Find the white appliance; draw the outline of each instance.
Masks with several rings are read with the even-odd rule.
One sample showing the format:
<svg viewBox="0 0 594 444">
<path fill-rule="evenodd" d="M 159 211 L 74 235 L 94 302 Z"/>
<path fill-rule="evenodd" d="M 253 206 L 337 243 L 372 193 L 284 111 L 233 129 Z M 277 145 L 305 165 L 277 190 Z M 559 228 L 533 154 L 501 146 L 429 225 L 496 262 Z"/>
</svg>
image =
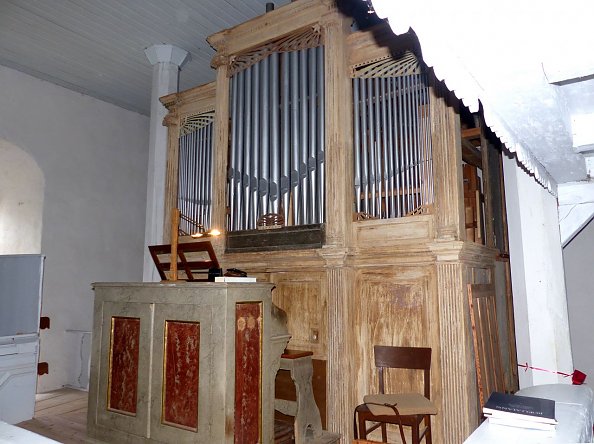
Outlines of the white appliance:
<svg viewBox="0 0 594 444">
<path fill-rule="evenodd" d="M 32 418 L 34 413 L 39 343 L 39 331 L 44 261 L 45 255 L 0 255 L 0 420 L 10 424 L 15 424 Z"/>
</svg>

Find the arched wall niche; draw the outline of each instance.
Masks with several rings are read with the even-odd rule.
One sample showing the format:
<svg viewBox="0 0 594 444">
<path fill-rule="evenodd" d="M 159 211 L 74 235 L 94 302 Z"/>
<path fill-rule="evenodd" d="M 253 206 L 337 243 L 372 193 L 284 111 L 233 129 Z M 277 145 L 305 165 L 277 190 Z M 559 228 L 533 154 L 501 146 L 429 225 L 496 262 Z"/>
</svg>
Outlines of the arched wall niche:
<svg viewBox="0 0 594 444">
<path fill-rule="evenodd" d="M 5 140 L 0 139 L 0 254 L 37 254 L 41 252 L 42 217 L 45 184 L 44 175 L 33 157 L 19 147 Z"/>
</svg>

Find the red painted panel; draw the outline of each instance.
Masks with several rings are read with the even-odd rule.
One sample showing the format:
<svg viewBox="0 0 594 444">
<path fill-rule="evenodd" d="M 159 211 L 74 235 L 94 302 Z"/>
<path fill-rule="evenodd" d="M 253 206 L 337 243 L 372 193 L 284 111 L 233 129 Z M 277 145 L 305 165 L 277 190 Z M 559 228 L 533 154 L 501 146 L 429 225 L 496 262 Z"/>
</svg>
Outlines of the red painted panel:
<svg viewBox="0 0 594 444">
<path fill-rule="evenodd" d="M 235 444 L 253 444 L 261 442 L 261 354 L 262 332 L 262 305 L 259 301 L 255 303 L 236 303 L 235 377 Z"/>
<path fill-rule="evenodd" d="M 198 404 L 199 370 L 200 324 L 196 322 L 166 321 L 165 331 L 164 372 L 165 377 L 163 390 L 162 423 L 196 431 L 198 426 Z"/>
<path fill-rule="evenodd" d="M 112 317 L 109 384 L 108 391 L 108 409 L 135 416 L 136 412 L 138 381 L 139 348 L 140 332 L 140 318 Z"/>
</svg>

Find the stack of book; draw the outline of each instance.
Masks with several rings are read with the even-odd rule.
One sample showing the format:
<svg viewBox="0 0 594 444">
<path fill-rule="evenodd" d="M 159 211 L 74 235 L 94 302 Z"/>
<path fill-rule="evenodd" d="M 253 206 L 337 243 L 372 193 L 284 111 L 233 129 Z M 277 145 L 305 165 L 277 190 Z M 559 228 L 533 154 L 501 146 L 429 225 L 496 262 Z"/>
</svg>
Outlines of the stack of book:
<svg viewBox="0 0 594 444">
<path fill-rule="evenodd" d="M 528 397 L 502 393 L 493 392 L 483 407 L 483 413 L 490 423 L 499 425 L 554 432 L 557 421 L 555 418 L 555 401 L 549 399 Z"/>
</svg>

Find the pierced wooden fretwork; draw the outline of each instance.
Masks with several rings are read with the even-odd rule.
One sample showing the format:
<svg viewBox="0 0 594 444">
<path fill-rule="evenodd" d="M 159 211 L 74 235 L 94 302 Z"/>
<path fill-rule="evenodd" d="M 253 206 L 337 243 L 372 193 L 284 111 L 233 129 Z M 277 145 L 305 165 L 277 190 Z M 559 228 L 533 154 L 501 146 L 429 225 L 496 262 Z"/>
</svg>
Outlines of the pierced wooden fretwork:
<svg viewBox="0 0 594 444">
<path fill-rule="evenodd" d="M 213 109 L 212 111 L 208 111 L 197 114 L 185 116 L 181 121 L 179 133 L 180 137 L 190 133 L 207 126 L 214 121 L 215 113 Z"/>
<path fill-rule="evenodd" d="M 238 72 L 262 60 L 275 52 L 287 52 L 316 47 L 322 45 L 322 38 L 319 26 L 308 27 L 296 32 L 282 37 L 250 51 L 230 57 L 230 65 L 228 73 L 229 77 L 231 77 Z"/>
<path fill-rule="evenodd" d="M 421 73 L 420 65 L 416 56 L 411 51 L 406 51 L 401 57 L 396 59 L 390 56 L 355 65 L 352 68 L 352 77 L 357 78 L 392 77 L 417 74 Z"/>
</svg>

